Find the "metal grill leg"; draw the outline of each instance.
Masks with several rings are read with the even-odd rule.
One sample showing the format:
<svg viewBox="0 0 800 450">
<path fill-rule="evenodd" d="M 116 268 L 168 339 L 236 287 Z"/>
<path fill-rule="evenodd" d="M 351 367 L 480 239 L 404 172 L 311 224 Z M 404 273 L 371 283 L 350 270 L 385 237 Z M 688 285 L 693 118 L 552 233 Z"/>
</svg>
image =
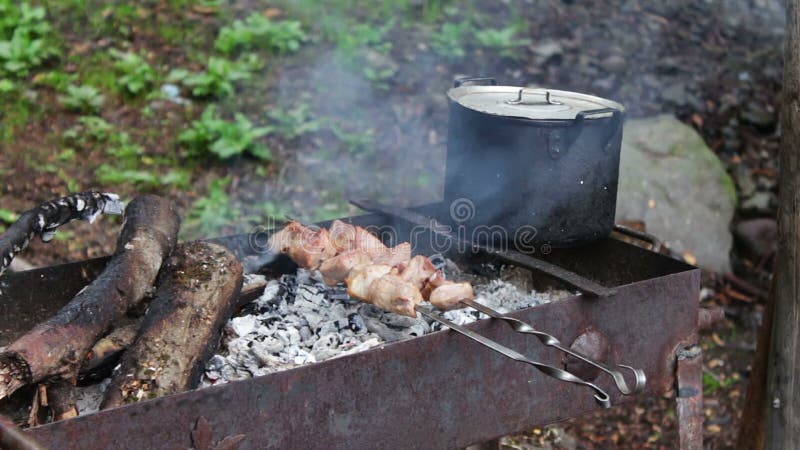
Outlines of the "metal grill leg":
<svg viewBox="0 0 800 450">
<path fill-rule="evenodd" d="M 704 418 L 703 407 L 702 362 L 703 364 L 702 351 L 699 346 L 692 346 L 679 351 L 677 357 L 677 382 L 678 386 L 677 403 L 680 450 L 703 450 L 703 422 Z"/>
</svg>

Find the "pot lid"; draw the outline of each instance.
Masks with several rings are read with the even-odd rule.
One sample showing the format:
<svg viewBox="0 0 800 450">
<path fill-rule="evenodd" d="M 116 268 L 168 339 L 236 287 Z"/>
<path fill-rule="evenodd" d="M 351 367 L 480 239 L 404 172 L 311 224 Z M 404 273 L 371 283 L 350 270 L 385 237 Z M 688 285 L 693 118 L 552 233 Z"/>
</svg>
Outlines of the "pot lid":
<svg viewBox="0 0 800 450">
<path fill-rule="evenodd" d="M 495 86 L 463 85 L 448 90 L 448 97 L 460 105 L 472 110 L 493 115 L 524 118 L 538 120 L 573 120 L 579 113 L 590 111 L 609 108 L 623 112 L 624 108 L 620 103 L 590 95 L 573 92 L 539 88 L 526 88 L 510 86 Z M 597 114 L 584 117 L 588 119 L 607 117 L 609 114 Z"/>
</svg>

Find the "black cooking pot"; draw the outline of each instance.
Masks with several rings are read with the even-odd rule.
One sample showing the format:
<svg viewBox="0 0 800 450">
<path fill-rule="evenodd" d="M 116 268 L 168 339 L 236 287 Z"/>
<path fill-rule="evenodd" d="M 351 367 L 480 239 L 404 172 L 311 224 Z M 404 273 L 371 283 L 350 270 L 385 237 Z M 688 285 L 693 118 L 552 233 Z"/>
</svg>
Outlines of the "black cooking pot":
<svg viewBox="0 0 800 450">
<path fill-rule="evenodd" d="M 527 245 L 546 244 L 555 247 L 575 246 L 608 236 L 614 225 L 624 107 L 616 102 L 588 95 L 555 90 L 500 86 L 491 78 L 456 79 L 454 88 L 449 91 L 449 125 L 445 190 L 445 204 L 451 206 L 443 218 L 467 233 L 476 241 L 503 241 Z"/>
</svg>

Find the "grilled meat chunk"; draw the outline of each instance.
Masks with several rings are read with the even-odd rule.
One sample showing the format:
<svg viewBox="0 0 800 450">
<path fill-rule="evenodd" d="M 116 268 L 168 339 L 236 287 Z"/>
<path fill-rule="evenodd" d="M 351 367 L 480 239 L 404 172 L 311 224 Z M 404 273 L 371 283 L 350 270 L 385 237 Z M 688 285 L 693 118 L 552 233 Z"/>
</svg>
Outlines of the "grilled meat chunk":
<svg viewBox="0 0 800 450">
<path fill-rule="evenodd" d="M 453 282 L 445 280 L 444 283 L 434 289 L 430 295 L 429 300 L 433 305 L 442 310 L 456 309 L 461 307 L 459 302 L 464 299 L 472 300 L 474 296 L 471 284 L 467 282 Z"/>
<path fill-rule="evenodd" d="M 269 250 L 275 253 L 288 253 L 289 249 L 298 244 L 306 230 L 304 226 L 298 222 L 293 221 L 288 224 L 282 229 L 272 235 L 269 240 Z"/>
<path fill-rule="evenodd" d="M 446 282 L 447 282 L 442 271 L 438 269 L 425 281 L 421 291 L 424 299 L 429 299 L 431 294 L 433 290 L 437 288 Z"/>
<path fill-rule="evenodd" d="M 356 248 L 356 241 L 357 231 L 355 226 L 346 223 L 336 219 L 331 225 L 329 229 L 332 243 L 337 252 L 344 252 L 352 250 Z"/>
<path fill-rule="evenodd" d="M 415 318 L 416 314 L 415 306 L 422 301 L 422 297 L 418 289 L 412 284 L 397 275 L 389 273 L 376 279 L 369 285 L 368 292 L 368 296 L 372 304 L 384 310 L 404 315 Z"/>
<path fill-rule="evenodd" d="M 422 289 L 428 279 L 436 273 L 436 270 L 430 258 L 420 255 L 416 255 L 407 262 L 401 263 L 397 266 L 401 278 L 415 286 L 418 289 Z"/>
<path fill-rule="evenodd" d="M 391 248 L 376 249 L 372 251 L 366 250 L 368 254 L 372 257 L 373 262 L 377 264 L 384 264 L 392 266 L 395 266 L 399 264 L 408 262 L 411 258 L 411 243 L 405 242 Z"/>
<path fill-rule="evenodd" d="M 302 267 L 314 270 L 326 259 L 334 256 L 336 252 L 327 229 L 320 229 L 316 230 L 304 226 L 298 222 L 291 222 L 281 230 L 273 235 L 270 240 L 270 248 L 273 252 L 288 254 L 296 263 Z"/>
<path fill-rule="evenodd" d="M 372 264 L 372 260 L 368 254 L 361 250 L 349 250 L 338 254 L 337 255 L 322 262 L 319 269 L 328 285 L 332 286 L 340 282 L 345 280 L 352 271 L 356 271 L 368 265 Z"/>
<path fill-rule="evenodd" d="M 391 272 L 392 266 L 375 264 L 366 266 L 356 271 L 350 273 L 346 280 L 348 295 L 371 304 L 372 302 L 369 295 L 369 288 L 373 281 Z"/>
</svg>

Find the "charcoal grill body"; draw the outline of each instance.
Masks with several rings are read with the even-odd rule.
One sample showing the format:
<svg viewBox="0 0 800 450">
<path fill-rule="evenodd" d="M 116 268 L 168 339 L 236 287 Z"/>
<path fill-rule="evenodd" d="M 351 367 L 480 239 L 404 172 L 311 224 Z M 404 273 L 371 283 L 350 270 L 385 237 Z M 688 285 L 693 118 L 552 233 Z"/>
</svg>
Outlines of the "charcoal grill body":
<svg viewBox="0 0 800 450">
<path fill-rule="evenodd" d="M 127 448 L 191 448 L 191 433 L 200 417 L 207 418 L 216 439 L 243 434 L 242 448 L 323 448 L 327 449 L 376 448 L 456 448 L 597 410 L 598 406 L 584 387 L 558 382 L 525 365 L 511 361 L 455 333 L 442 331 L 409 340 L 385 345 L 367 351 L 282 372 L 148 401 L 30 429 L 28 433 L 47 447 L 86 449 Z M 600 299 L 579 296 L 514 312 L 511 316 L 527 321 L 569 343 L 585 333 L 603 336 L 610 345 L 609 362 L 630 364 L 647 372 L 647 394 L 662 394 L 675 386 L 675 351 L 696 340 L 700 276 L 699 269 L 611 238 L 580 248 L 554 250 L 547 260 L 608 286 L 614 286 L 617 293 Z M 16 305 L 13 315 L 0 318 L 5 341 L 59 307 L 102 269 L 103 258 L 8 275 L 0 301 L 0 309 Z M 532 337 L 510 333 L 505 324 L 482 319 L 469 327 L 542 362 L 563 366 L 567 360 Z M 407 223 L 389 223 L 382 215 L 352 217 L 352 222 L 361 225 L 394 226 L 399 240 L 407 240 L 413 231 Z M 249 237 L 244 235 L 217 239 L 243 257 L 250 252 Z M 595 381 L 612 394 L 613 404 L 637 400 L 637 396 L 617 396 L 610 380 L 601 376 Z M 436 243 L 417 238 L 417 252 L 429 253 Z M 274 270 L 293 270 L 292 263 L 280 257 L 273 265 Z"/>
</svg>

